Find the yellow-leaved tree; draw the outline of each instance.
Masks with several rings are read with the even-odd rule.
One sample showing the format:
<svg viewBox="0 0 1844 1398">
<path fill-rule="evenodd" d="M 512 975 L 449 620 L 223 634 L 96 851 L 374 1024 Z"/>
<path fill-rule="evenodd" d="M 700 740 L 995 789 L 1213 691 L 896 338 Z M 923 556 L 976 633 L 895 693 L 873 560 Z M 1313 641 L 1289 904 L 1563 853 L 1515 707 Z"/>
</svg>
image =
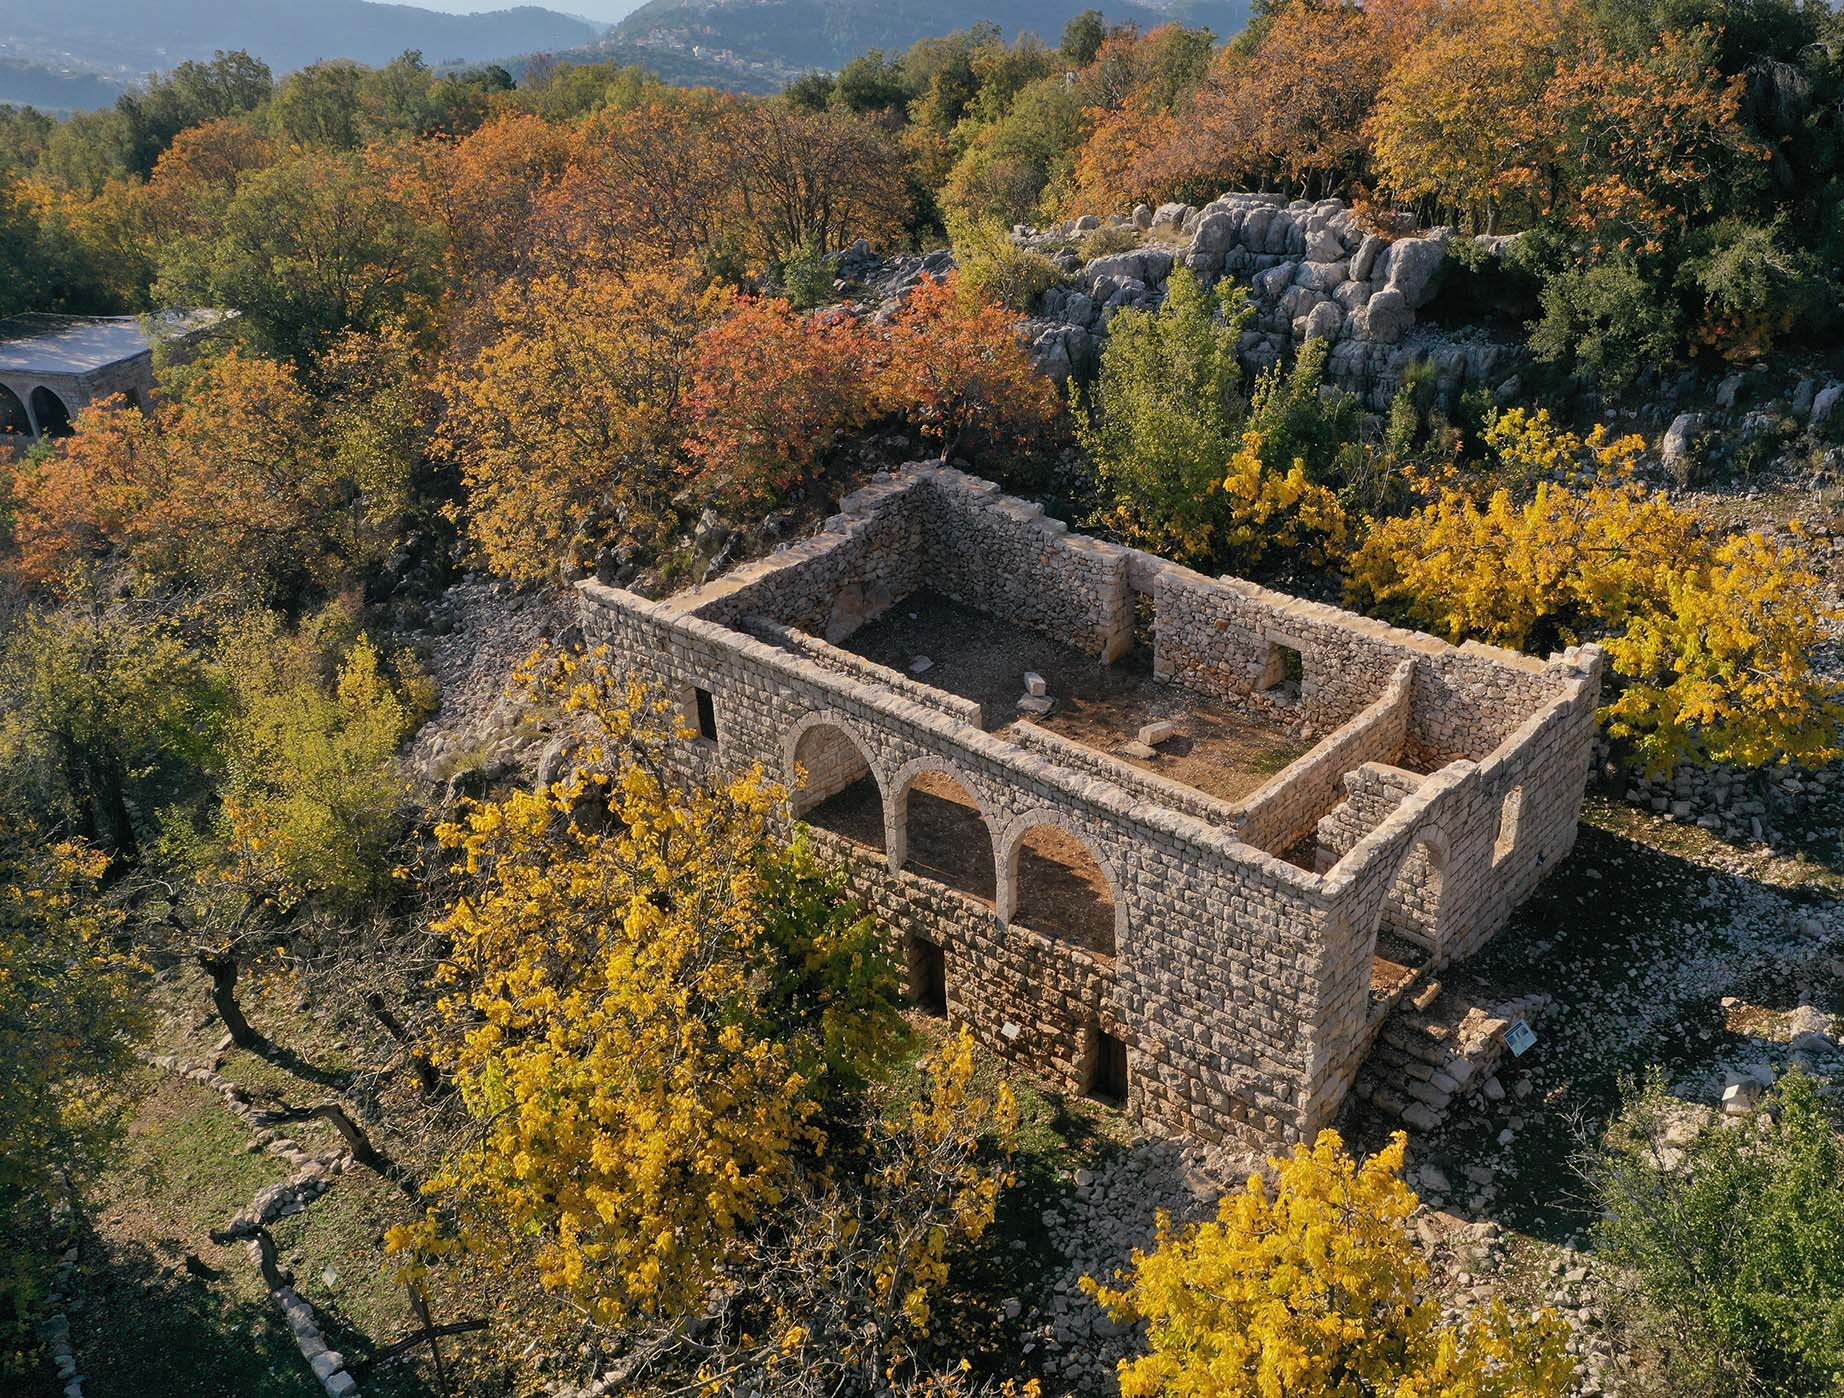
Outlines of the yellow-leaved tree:
<svg viewBox="0 0 1844 1398">
<path fill-rule="evenodd" d="M 698 362 L 697 337 L 719 319 L 730 298 L 688 264 L 669 264 L 628 275 L 597 273 L 578 278 L 548 277 L 507 288 L 494 304 L 498 333 L 463 367 L 437 382 L 447 412 L 435 446 L 459 467 L 466 492 L 460 511 L 468 533 L 494 572 L 520 582 L 554 576 L 561 557 L 592 566 L 601 548 L 614 541 L 651 541 L 670 521 L 671 496 L 680 488 L 681 440 L 687 423 L 681 407 Z"/>
<path fill-rule="evenodd" d="M 1429 1269 L 1406 1223 L 1418 1201 L 1400 1177 L 1406 1140 L 1399 1132 L 1388 1147 L 1360 1163 L 1347 1154 L 1337 1133 L 1327 1130 L 1310 1147 L 1296 1144 L 1290 1157 L 1271 1159 L 1275 1183 L 1253 1174 L 1242 1191 L 1223 1198 L 1215 1221 L 1178 1233 L 1162 1214 L 1156 1249 L 1134 1254 L 1132 1273 L 1117 1290 L 1085 1277 L 1083 1285 L 1118 1320 L 1146 1325 L 1146 1353 L 1120 1364 L 1123 1398 L 1307 1398 L 1365 1394 L 1405 1398 L 1541 1398 L 1566 1393 L 1574 1378 L 1566 1323 L 1550 1312 L 1518 1317 L 1498 1302 L 1455 1325 L 1442 1325 L 1439 1299 L 1423 1294 Z"/>
<path fill-rule="evenodd" d="M 755 772 L 709 787 L 681 787 L 668 776 L 667 745 L 687 738 L 673 705 L 614 675 L 602 653 L 571 652 L 533 664 L 527 675 L 534 698 L 583 734 L 572 777 L 478 806 L 437 833 L 458 856 L 466 884 L 438 927 L 452 939 L 446 1037 L 433 1056 L 457 1083 L 478 1128 L 428 1184 L 434 1206 L 419 1224 L 392 1231 L 390 1246 L 423 1260 L 459 1251 L 531 1258 L 546 1289 L 566 1295 L 595 1324 L 618 1327 L 670 1319 L 704 1304 L 744 1230 L 783 1203 L 803 1164 L 827 1146 L 820 1115 L 828 1100 L 884 1060 L 901 1038 L 892 978 L 874 929 L 801 841 L 785 847 L 768 840 L 764 824 L 780 793 Z"/>
<path fill-rule="evenodd" d="M 1605 643 L 1619 683 L 1603 718 L 1655 772 L 1687 759 L 1758 765 L 1770 761 L 1828 762 L 1844 742 L 1844 686 L 1815 672 L 1811 663 L 1829 612 L 1797 537 L 1776 540 L 1756 533 L 1724 539 L 1705 531 L 1696 515 L 1636 480 L 1632 471 L 1644 445 L 1638 437 L 1613 438 L 1601 427 L 1583 437 L 1556 427 L 1544 411 L 1500 414 L 1484 436 L 1497 458 L 1499 484 L 1484 493 L 1455 477 L 1423 483 L 1427 497 L 1417 509 L 1376 525 L 1351 560 L 1347 584 L 1359 602 L 1454 640 L 1471 637 L 1538 653 L 1588 639 Z"/>
</svg>

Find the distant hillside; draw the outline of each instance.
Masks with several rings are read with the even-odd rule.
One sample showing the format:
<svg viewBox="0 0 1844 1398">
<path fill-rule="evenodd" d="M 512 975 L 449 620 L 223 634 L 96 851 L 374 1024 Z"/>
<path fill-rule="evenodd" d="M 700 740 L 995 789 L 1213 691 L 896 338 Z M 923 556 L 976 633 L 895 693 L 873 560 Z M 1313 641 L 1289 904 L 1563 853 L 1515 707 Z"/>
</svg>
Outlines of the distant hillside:
<svg viewBox="0 0 1844 1398">
<path fill-rule="evenodd" d="M 610 30 L 596 55 L 643 63 L 675 81 L 701 81 L 760 90 L 776 89 L 794 76 L 815 69 L 834 70 L 868 48 L 903 50 L 919 39 L 991 20 L 1011 35 L 1029 30 L 1055 43 L 1068 19 L 1089 6 L 1082 0 L 651 0 Z M 1110 3 L 1103 6 L 1110 21 L 1135 21 L 1146 27 L 1174 20 L 1209 27 L 1225 38 L 1243 28 L 1250 13 L 1249 0 L 1144 0 L 1140 3 Z"/>
<path fill-rule="evenodd" d="M 65 72 L 25 60 L 0 57 L 0 103 L 32 106 L 54 115 L 112 105 L 126 88 L 121 79 L 92 71 Z"/>
<path fill-rule="evenodd" d="M 354 0 L 171 0 L 84 0 L 69 4 L 48 4 L 43 0 L 0 0 L 0 66 L 0 101 L 32 100 L 23 93 L 42 89 L 44 78 L 127 80 L 220 50 L 242 48 L 269 63 L 278 75 L 323 58 L 350 58 L 377 66 L 408 49 L 419 49 L 430 63 L 486 61 L 538 50 L 574 48 L 597 40 L 603 27 L 550 9 L 528 6 L 470 15 L 453 15 L 409 6 Z M 29 77 L 39 87 L 28 87 L 28 68 L 55 70 Z M 96 92 L 100 100 L 82 105 L 104 105 L 113 97 Z"/>
</svg>

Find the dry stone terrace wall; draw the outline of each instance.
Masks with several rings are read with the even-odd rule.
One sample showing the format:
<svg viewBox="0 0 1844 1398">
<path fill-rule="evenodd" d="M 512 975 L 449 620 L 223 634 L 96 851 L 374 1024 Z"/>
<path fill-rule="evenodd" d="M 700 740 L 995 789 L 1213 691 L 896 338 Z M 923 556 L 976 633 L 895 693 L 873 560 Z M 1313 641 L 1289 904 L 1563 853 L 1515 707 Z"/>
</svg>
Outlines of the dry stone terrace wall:
<svg viewBox="0 0 1844 1398">
<path fill-rule="evenodd" d="M 708 732 L 677 753 L 688 778 L 759 767 L 780 781 L 804 767 L 811 785 L 792 798 L 789 820 L 868 775 L 882 805 L 882 852 L 821 832 L 911 960 L 941 950 L 950 1012 L 987 1044 L 1071 1092 L 1087 1089 L 1114 1043 L 1126 1046 L 1128 1109 L 1157 1127 L 1262 1145 L 1308 1134 L 1335 1112 L 1377 1027 L 1369 995 L 1371 956 L 1398 872 L 1416 848 L 1440 865 L 1437 955 L 1462 955 L 1491 933 L 1574 840 L 1599 677 L 1598 651 L 1499 666 L 1494 652 L 1469 652 L 1226 580 L 1218 584 L 1126 549 L 1072 535 L 1036 510 L 960 473 L 927 463 L 903 469 L 850 498 L 818 537 L 664 604 L 592 582 L 580 585 L 585 632 L 624 665 L 678 696 L 695 727 L 702 709 Z M 840 651 L 808 630 L 839 638 L 924 583 L 1108 658 L 1132 642 L 1135 596 L 1155 593 L 1155 661 L 1160 673 L 1188 680 L 1214 704 L 1291 705 L 1329 732 L 1325 740 L 1241 807 L 1231 807 L 1039 730 L 984 732 L 976 708 Z M 1020 850 L 1030 832 L 1048 825 L 1091 854 L 1113 903 L 1114 955 L 1099 955 L 1055 929 L 1018 923 Z M 950 776 L 977 805 L 994 875 L 992 902 L 907 868 L 911 786 L 924 772 Z M 1394 801 L 1345 801 L 1365 762 L 1390 762 L 1417 745 L 1466 753 Z M 1318 873 L 1283 862 L 1261 847 L 1317 827 L 1341 846 Z M 1297 645 L 1298 673 L 1255 658 L 1271 634 Z M 1507 791 L 1521 791 L 1509 854 L 1496 851 Z"/>
</svg>

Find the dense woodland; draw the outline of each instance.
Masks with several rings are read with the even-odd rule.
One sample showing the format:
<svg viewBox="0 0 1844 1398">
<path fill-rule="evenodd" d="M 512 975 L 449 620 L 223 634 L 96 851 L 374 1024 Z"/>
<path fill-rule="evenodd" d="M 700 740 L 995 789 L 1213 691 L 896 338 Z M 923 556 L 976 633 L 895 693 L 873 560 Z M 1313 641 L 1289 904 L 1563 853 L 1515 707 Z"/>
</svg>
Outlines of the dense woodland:
<svg viewBox="0 0 1844 1398">
<path fill-rule="evenodd" d="M 1673 495 L 1643 441 L 1578 418 L 1670 366 L 1824 350 L 1844 284 L 1844 21 L 1827 5 L 1786 0 L 1377 0 L 1358 6 L 1278 0 L 1232 41 L 1175 26 L 1139 33 L 1084 14 L 1052 45 L 975 28 L 803 78 L 772 99 L 666 86 L 639 69 L 589 65 L 435 72 L 412 53 L 381 69 L 324 62 L 279 79 L 241 53 L 183 65 L 105 110 L 64 119 L 0 108 L 0 313 L 222 306 L 239 314 L 210 344 L 164 362 L 149 411 L 112 400 L 0 468 L 0 1383 L 40 1373 L 55 1226 L 121 1149 L 142 1056 L 172 1016 L 211 1009 L 238 1050 L 297 1068 L 321 1046 L 275 1027 L 297 995 L 351 1054 L 336 1084 L 296 1079 L 286 1109 L 332 1106 L 390 1196 L 375 1262 L 437 1316 L 488 1320 L 451 1345 L 439 1391 L 522 1393 L 600 1372 L 628 1393 L 950 1394 L 1032 1386 L 1030 1366 L 967 1319 L 1017 1165 L 1018 1101 L 959 1038 L 917 1040 L 879 932 L 811 849 L 769 839 L 765 780 L 687 793 L 660 776 L 671 711 L 567 643 L 534 655 L 517 677 L 533 712 L 587 737 L 556 779 L 520 788 L 412 783 L 399 754 L 443 698 L 424 665 L 428 607 L 464 571 L 539 590 L 590 574 L 657 594 L 705 576 L 701 521 L 815 520 L 892 440 L 1058 501 L 1081 525 L 1214 570 L 1285 581 L 1425 630 L 1541 652 L 1589 639 L 1610 650 L 1609 761 L 1657 773 L 1685 763 L 1824 766 L 1839 756 L 1844 691 L 1813 663 L 1833 619 L 1799 524 L 1730 532 Z M 1527 403 L 1439 405 L 1413 380 L 1381 418 L 1324 386 L 1322 346 L 1249 381 L 1237 359 L 1244 298 L 1178 274 L 1162 307 L 1117 318 L 1093 383 L 1056 385 L 1032 369 L 1015 322 L 1062 273 L 1008 230 L 1242 188 L 1344 198 L 1386 237 L 1434 222 L 1516 239 L 1510 303 L 1547 378 Z M 1554 1316 L 1488 1308 L 1449 1321 L 1424 1296 L 1399 1146 L 1358 1163 L 1329 1134 L 1095 1294 L 1145 1341 L 1119 1379 L 1123 1394 L 1562 1394 L 1575 1368 Z M 1608 1207 L 1608 1246 L 1646 1281 L 1660 1391 L 1831 1394 L 1844 1367 L 1844 1174 L 1823 1106 L 1795 1083 L 1754 1153 L 1723 1143 L 1667 1223 L 1651 1214 L 1644 1094 L 1587 1175 Z M 836 252 L 860 238 L 884 252 L 953 246 L 959 267 L 878 306 L 841 300 Z M 1107 227 L 1071 241 L 1094 255 L 1133 235 Z"/>
</svg>

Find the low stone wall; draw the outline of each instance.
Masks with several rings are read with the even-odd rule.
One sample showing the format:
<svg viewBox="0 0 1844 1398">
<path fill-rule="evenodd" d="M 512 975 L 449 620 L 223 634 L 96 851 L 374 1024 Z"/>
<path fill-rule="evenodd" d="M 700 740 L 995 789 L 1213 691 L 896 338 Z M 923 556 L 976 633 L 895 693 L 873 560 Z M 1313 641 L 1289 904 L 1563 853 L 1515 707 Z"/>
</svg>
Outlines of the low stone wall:
<svg viewBox="0 0 1844 1398">
<path fill-rule="evenodd" d="M 1401 754 L 1408 737 L 1416 660 L 1403 660 L 1380 698 L 1242 801 L 1236 830 L 1245 842 L 1271 853 L 1282 853 L 1313 831 L 1321 818 L 1339 804 L 1349 772 L 1361 765 L 1391 761 Z"/>
<path fill-rule="evenodd" d="M 1234 826 L 1244 807 L 1227 802 L 1062 736 L 1027 720 L 1018 720 L 1009 731 L 1009 736 L 1021 746 L 1073 770 L 1090 773 L 1145 801 L 1189 815 L 1210 825 Z"/>
<path fill-rule="evenodd" d="M 1110 1039 L 1126 1047 L 1129 1110 L 1156 1127 L 1262 1146 L 1302 1136 L 1331 1118 L 1371 1040 L 1370 963 L 1396 881 L 1417 854 L 1439 875 L 1430 939 L 1441 959 L 1468 954 L 1572 845 L 1587 764 L 1602 659 L 1592 647 L 1540 662 L 1447 644 L 1077 538 L 963 473 L 919 464 L 849 498 L 821 535 L 714 585 L 661 604 L 594 582 L 579 584 L 584 630 L 624 667 L 714 718 L 714 733 L 674 749 L 679 771 L 693 780 L 759 768 L 785 782 L 805 767 L 812 786 L 794 798 L 786 819 L 868 775 L 883 807 L 883 855 L 827 835 L 907 956 L 921 940 L 943 950 L 951 1012 L 993 1049 L 1071 1089 L 1086 1085 Z M 1272 690 L 1296 683 L 1297 720 L 1337 731 L 1236 812 L 1248 829 L 1237 831 L 1222 804 L 1031 726 L 985 733 L 975 708 L 800 633 L 842 625 L 841 595 L 863 601 L 927 583 L 1021 622 L 1104 655 L 1126 635 L 1145 582 L 1156 596 L 1155 657 L 1162 674 L 1241 705 L 1283 704 Z M 1112 959 L 1017 923 L 1021 848 L 1040 827 L 1052 827 L 1088 851 L 1108 889 L 1115 919 Z M 925 772 L 951 777 L 978 808 L 997 897 L 990 903 L 925 877 L 908 860 L 909 791 Z M 1309 830 L 1346 775 L 1372 756 L 1458 744 L 1464 753 L 1386 808 L 1346 810 L 1340 858 L 1319 872 L 1299 869 L 1250 842 Z M 1299 645 L 1298 682 L 1253 661 L 1274 634 Z M 1020 589 L 1033 576 L 1048 598 L 1040 606 Z"/>
</svg>

